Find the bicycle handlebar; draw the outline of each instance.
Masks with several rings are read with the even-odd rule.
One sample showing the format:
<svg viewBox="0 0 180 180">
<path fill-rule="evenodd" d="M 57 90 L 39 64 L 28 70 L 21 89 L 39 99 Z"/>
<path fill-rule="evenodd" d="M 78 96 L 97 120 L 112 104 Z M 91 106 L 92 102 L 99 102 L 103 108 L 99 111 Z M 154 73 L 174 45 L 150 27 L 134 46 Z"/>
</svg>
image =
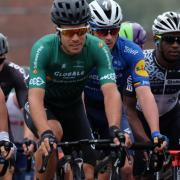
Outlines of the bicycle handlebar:
<svg viewBox="0 0 180 180">
<path fill-rule="evenodd" d="M 0 177 L 4 176 L 10 164 L 12 163 L 13 159 L 13 158 L 7 160 L 2 156 L 0 154 L 0 164 L 3 165 L 2 170 L 0 172 Z M 28 173 L 31 169 L 32 163 L 32 157 L 31 156 L 27 156 L 27 166 L 26 170 Z M 17 148 L 16 152 L 23 153 L 24 151 L 22 147 L 18 148 Z M 9 150 L 10 152 L 10 149 Z"/>
<path fill-rule="evenodd" d="M 61 142 L 57 144 L 57 147 L 74 148 L 75 148 L 80 150 L 82 146 L 93 145 L 98 149 L 109 148 L 113 150 L 114 149 L 122 151 L 122 148 L 126 148 L 126 147 L 119 145 L 114 144 L 113 140 L 111 139 L 90 139 L 92 140 L 87 139 L 84 139 L 75 141 L 67 142 Z M 142 150 L 146 149 L 149 150 L 154 148 L 152 147 L 154 147 L 152 143 L 135 143 L 128 149 L 137 150 Z M 41 166 L 39 170 L 39 173 L 41 173 L 45 172 L 47 166 L 48 160 L 52 152 L 53 151 L 49 152 L 48 156 L 43 156 L 42 158 L 42 162 Z M 120 148 L 121 146 L 121 150 Z"/>
</svg>

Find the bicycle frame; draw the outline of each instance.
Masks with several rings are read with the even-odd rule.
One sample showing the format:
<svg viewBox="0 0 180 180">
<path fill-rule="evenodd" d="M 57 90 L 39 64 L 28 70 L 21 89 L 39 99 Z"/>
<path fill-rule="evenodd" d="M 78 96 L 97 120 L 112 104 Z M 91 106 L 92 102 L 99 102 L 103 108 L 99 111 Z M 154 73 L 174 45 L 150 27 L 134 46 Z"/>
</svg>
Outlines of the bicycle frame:
<svg viewBox="0 0 180 180">
<path fill-rule="evenodd" d="M 173 180 L 180 180 L 180 150 L 171 150 L 169 151 L 173 158 L 172 164 L 173 176 Z"/>
</svg>

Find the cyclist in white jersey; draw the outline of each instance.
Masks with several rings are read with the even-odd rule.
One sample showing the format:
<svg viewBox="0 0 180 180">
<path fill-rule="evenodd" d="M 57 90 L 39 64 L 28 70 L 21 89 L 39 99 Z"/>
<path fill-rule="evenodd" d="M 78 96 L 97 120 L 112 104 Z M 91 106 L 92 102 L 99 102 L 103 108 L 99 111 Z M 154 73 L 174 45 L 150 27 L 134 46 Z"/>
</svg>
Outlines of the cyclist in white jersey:
<svg viewBox="0 0 180 180">
<path fill-rule="evenodd" d="M 157 17 L 154 21 L 152 28 L 154 39 L 155 45 L 155 49 L 144 50 L 144 52 L 146 63 L 146 70 L 149 72 L 151 89 L 155 97 L 158 107 L 160 119 L 160 129 L 162 133 L 169 137 L 169 149 L 180 149 L 180 106 L 178 101 L 178 97 L 180 92 L 180 14 L 173 12 L 165 12 Z M 150 141 L 150 133 L 149 128 L 143 114 L 138 102 L 136 103 L 136 99 L 133 92 L 132 82 L 129 76 L 127 84 L 124 101 L 126 105 L 127 113 L 130 124 L 134 133 L 135 140 L 139 141 L 143 141 L 147 142 Z M 136 154 L 135 158 L 134 173 L 138 179 L 144 170 L 144 166 L 142 160 L 142 154 Z M 150 176 L 149 179 L 153 179 Z"/>
</svg>

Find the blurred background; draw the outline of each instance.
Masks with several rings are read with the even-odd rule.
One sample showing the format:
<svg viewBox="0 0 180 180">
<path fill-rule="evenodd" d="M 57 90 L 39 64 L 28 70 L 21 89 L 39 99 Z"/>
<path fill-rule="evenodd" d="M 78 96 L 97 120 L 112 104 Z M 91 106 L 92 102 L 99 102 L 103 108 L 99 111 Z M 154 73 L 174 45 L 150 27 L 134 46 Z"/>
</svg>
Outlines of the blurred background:
<svg viewBox="0 0 180 180">
<path fill-rule="evenodd" d="M 29 65 L 29 56 L 31 48 L 33 44 L 37 39 L 46 34 L 50 33 L 55 32 L 55 28 L 54 24 L 50 21 L 50 10 L 53 0 L 0 0 L 0 32 L 7 36 L 9 41 L 10 49 L 8 55 L 9 59 L 20 65 Z M 116 0 L 120 5 L 122 9 L 124 21 L 128 20 L 132 21 L 136 21 L 143 25 L 145 29 L 148 33 L 148 40 L 144 48 L 152 48 L 153 46 L 151 28 L 154 18 L 165 11 L 171 11 L 171 10 L 180 12 L 180 1 L 178 0 L 124 0 Z M 86 0 L 90 3 L 92 0 Z"/>
</svg>

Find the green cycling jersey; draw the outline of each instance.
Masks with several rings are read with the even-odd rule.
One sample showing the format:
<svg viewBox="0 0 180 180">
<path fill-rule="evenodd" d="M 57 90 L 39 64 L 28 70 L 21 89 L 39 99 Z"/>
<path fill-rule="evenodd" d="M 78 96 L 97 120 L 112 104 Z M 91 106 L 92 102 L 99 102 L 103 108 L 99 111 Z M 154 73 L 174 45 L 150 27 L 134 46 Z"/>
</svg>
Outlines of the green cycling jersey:
<svg viewBox="0 0 180 180">
<path fill-rule="evenodd" d="M 69 55 L 64 52 L 61 47 L 61 42 L 59 36 L 56 34 L 50 34 L 43 37 L 36 42 L 33 46 L 31 51 L 30 62 L 30 75 L 29 88 L 41 88 L 45 89 L 45 101 L 51 104 L 56 106 L 61 107 L 69 105 L 76 101 L 80 97 L 90 72 L 93 68 L 97 68 L 98 73 L 101 85 L 108 83 L 116 83 L 115 74 L 112 65 L 112 61 L 110 52 L 108 48 L 103 41 L 87 33 L 84 46 L 80 54 L 73 55 Z"/>
</svg>

